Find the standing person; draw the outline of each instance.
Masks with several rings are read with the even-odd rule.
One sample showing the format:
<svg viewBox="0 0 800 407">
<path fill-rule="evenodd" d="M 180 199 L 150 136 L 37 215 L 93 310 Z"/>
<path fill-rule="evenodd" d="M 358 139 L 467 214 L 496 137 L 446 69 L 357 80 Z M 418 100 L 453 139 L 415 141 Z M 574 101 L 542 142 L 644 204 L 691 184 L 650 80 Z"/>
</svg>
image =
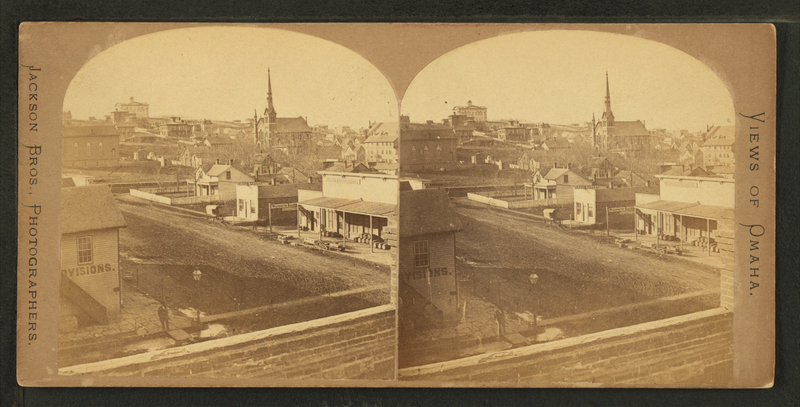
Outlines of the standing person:
<svg viewBox="0 0 800 407">
<path fill-rule="evenodd" d="M 170 330 L 169 329 L 169 316 L 168 311 L 164 304 L 162 302 L 157 312 L 160 321 L 163 329 L 165 332 Z"/>
<path fill-rule="evenodd" d="M 495 316 L 498 329 L 497 328 L 498 334 L 498 336 L 505 335 L 506 332 L 505 327 L 505 318 L 504 314 L 502 310 L 498 308 L 496 311 Z"/>
</svg>

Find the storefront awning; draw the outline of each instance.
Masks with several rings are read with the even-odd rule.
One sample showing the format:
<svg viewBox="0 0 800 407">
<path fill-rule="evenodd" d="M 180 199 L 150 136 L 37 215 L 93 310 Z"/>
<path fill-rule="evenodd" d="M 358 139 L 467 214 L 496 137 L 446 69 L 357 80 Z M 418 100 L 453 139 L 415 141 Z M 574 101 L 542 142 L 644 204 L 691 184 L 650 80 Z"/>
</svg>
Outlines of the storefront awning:
<svg viewBox="0 0 800 407">
<path fill-rule="evenodd" d="M 659 200 L 641 205 L 637 205 L 635 209 L 644 210 L 653 210 L 691 217 L 707 219 L 734 219 L 734 209 L 730 208 L 710 205 L 704 205 L 697 203 L 690 203 L 671 201 Z"/>
<path fill-rule="evenodd" d="M 314 206 L 339 211 L 365 215 L 385 217 L 393 216 L 396 211 L 396 205 L 388 204 L 384 203 L 359 200 L 353 200 L 341 198 L 324 197 L 320 197 L 297 203 L 300 205 Z"/>
</svg>

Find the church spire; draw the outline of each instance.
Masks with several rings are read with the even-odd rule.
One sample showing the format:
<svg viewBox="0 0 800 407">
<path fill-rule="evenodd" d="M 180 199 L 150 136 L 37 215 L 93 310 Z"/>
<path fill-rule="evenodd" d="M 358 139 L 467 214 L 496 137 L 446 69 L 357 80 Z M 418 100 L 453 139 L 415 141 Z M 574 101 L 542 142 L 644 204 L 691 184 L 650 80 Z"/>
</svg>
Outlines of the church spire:
<svg viewBox="0 0 800 407">
<path fill-rule="evenodd" d="M 264 114 L 267 118 L 270 123 L 274 123 L 276 120 L 277 114 L 275 110 L 273 105 L 273 101 L 271 83 L 271 75 L 269 67 L 268 70 L 268 88 L 267 99 L 268 105 L 266 110 Z"/>
<path fill-rule="evenodd" d="M 606 88 L 605 107 L 605 111 L 604 116 L 606 120 L 608 126 L 613 126 L 614 122 L 614 116 L 611 107 L 610 90 L 609 85 L 608 72 L 606 72 Z"/>
</svg>

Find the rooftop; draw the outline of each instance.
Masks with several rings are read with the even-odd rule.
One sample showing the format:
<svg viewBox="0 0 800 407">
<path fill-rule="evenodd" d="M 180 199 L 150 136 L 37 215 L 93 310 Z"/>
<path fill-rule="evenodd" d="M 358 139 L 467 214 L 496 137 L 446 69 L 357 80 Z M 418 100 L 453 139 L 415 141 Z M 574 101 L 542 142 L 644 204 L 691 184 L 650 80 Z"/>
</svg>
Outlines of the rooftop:
<svg viewBox="0 0 800 407">
<path fill-rule="evenodd" d="M 400 191 L 400 201 L 399 228 L 401 237 L 410 237 L 437 233 L 454 232 L 462 230 L 462 225 L 458 216 L 452 208 L 446 192 L 440 189 L 422 189 Z"/>
<path fill-rule="evenodd" d="M 117 207 L 113 196 L 108 187 L 104 185 L 68 187 L 62 189 L 61 230 L 62 235 L 64 234 L 123 227 L 127 226 L 122 214 Z"/>
<path fill-rule="evenodd" d="M 608 134 L 616 136 L 649 136 L 650 132 L 646 128 L 643 122 L 636 120 L 638 121 L 614 121 L 614 125 L 607 128 Z"/>
</svg>

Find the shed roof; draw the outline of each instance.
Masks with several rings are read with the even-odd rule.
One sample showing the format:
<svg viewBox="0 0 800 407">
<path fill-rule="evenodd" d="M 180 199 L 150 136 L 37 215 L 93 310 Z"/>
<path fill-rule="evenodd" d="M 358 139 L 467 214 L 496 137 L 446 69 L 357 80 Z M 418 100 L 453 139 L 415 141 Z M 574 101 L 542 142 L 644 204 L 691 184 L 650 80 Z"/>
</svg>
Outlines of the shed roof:
<svg viewBox="0 0 800 407">
<path fill-rule="evenodd" d="M 110 189 L 104 185 L 94 185 L 90 186 L 68 187 L 62 189 L 61 233 L 66 234 L 94 230 L 125 227 L 126 223 L 121 212 L 117 207 Z"/>
<path fill-rule="evenodd" d="M 388 217 L 394 215 L 398 205 L 376 202 L 328 197 L 320 197 L 298 203 L 304 205 L 314 206 L 346 212 L 384 217 Z"/>
<path fill-rule="evenodd" d="M 690 203 L 671 201 L 660 200 L 637 206 L 640 209 L 648 209 L 655 210 L 693 217 L 708 219 L 735 219 L 734 214 L 734 209 L 732 208 L 710 205 L 705 205 L 697 203 Z"/>
</svg>

